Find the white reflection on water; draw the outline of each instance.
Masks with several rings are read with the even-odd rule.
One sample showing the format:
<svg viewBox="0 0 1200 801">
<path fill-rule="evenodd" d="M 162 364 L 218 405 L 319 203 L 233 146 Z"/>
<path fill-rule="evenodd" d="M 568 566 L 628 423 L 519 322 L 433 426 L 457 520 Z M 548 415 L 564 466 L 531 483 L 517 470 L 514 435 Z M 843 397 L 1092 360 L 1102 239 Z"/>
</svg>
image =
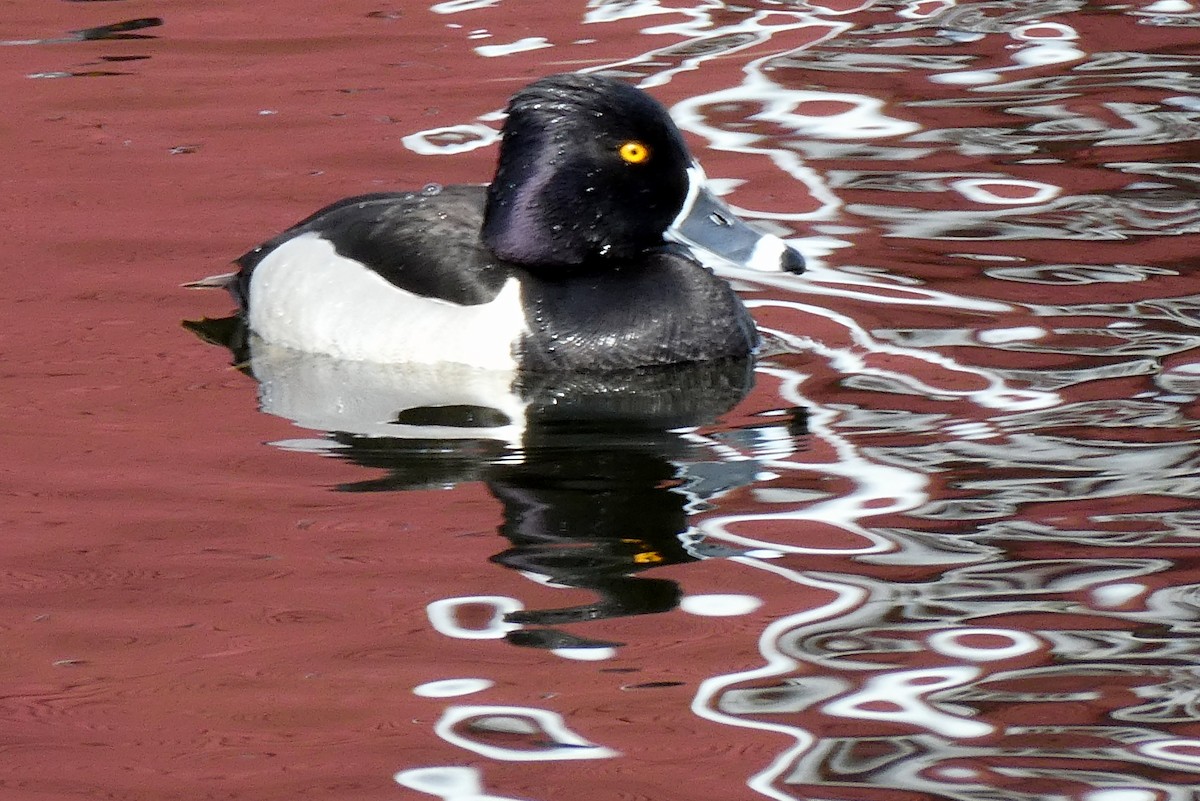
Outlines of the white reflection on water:
<svg viewBox="0 0 1200 801">
<path fill-rule="evenodd" d="M 815 354 L 823 358 L 853 386 L 877 388 L 892 393 L 915 395 L 944 400 L 967 399 L 986 408 L 1019 411 L 1051 407 L 1059 403 L 1058 395 L 1050 392 L 1012 388 L 997 372 L 964 364 L 928 349 L 899 346 L 888 343 L 887 330 L 877 330 L 873 336 L 851 318 L 822 307 L 790 301 L 753 301 L 748 304 L 751 308 L 774 307 L 792 310 L 812 318 L 822 318 L 840 327 L 837 338 L 826 335 L 820 340 L 810 336 L 799 336 L 780 330 L 770 332 L 794 352 Z M 889 366 L 875 366 L 879 356 L 913 360 L 907 369 L 896 369 Z M 977 380 L 984 388 L 958 389 L 961 379 L 968 376 Z M 786 399 L 799 402 L 799 394 Z M 990 330 L 981 333 L 986 337 Z"/>
<path fill-rule="evenodd" d="M 981 737 L 993 732 L 995 727 L 987 723 L 944 712 L 925 700 L 924 696 L 945 689 L 962 686 L 978 678 L 979 669 L 963 666 L 950 666 L 941 668 L 910 671 L 894 671 L 871 677 L 861 691 L 843 695 L 823 706 L 821 711 L 832 716 L 901 723 L 927 730 L 935 734 L 954 739 Z"/>
<path fill-rule="evenodd" d="M 421 697 L 438 698 L 456 697 L 484 691 L 495 684 L 491 680 L 483 679 L 448 679 L 424 683 L 414 688 L 413 693 Z"/>
<path fill-rule="evenodd" d="M 502 639 L 508 632 L 518 629 L 519 625 L 505 622 L 505 615 L 523 609 L 523 605 L 519 600 L 504 596 L 469 596 L 440 599 L 427 605 L 427 614 L 430 622 L 435 630 L 446 636 L 458 639 Z M 485 624 L 472 626 L 461 622 L 460 615 L 463 609 L 487 607 L 491 613 Z"/>
<path fill-rule="evenodd" d="M 439 14 L 452 14 L 461 12 L 488 8 L 498 5 L 502 0 L 447 0 L 444 2 L 436 3 L 430 7 L 430 10 Z"/>
<path fill-rule="evenodd" d="M 396 773 L 393 780 L 400 785 L 419 792 L 437 796 L 447 801 L 516 801 L 512 798 L 492 795 L 484 792 L 481 771 L 477 768 L 462 766 L 441 766 L 404 770 Z"/>
<path fill-rule="evenodd" d="M 522 706 L 489 706 L 448 706 L 435 726 L 436 733 L 449 743 L 489 758 L 504 761 L 542 761 L 604 759 L 620 755 L 615 750 L 594 744 L 569 728 L 560 715 L 552 711 Z M 506 744 L 516 736 L 526 740 L 524 748 L 485 741 L 489 735 L 498 735 Z"/>
<path fill-rule="evenodd" d="M 502 44 L 478 46 L 474 48 L 475 52 L 484 57 L 501 57 L 553 46 L 543 37 L 527 37 L 506 44 Z"/>
</svg>

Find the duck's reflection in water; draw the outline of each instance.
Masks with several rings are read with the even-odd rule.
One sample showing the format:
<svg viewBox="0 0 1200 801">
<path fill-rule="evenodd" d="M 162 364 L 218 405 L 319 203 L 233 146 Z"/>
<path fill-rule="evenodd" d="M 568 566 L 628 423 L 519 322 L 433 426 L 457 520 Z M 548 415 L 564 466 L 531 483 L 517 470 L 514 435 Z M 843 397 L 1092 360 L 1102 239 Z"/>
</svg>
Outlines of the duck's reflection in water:
<svg viewBox="0 0 1200 801">
<path fill-rule="evenodd" d="M 509 612 L 504 621 L 516 625 L 505 637 L 516 645 L 549 649 L 617 646 L 554 628 L 583 621 L 668 611 L 678 605 L 682 594 L 675 581 L 638 575 L 649 568 L 734 553 L 688 536 L 688 511 L 704 499 L 756 480 L 755 460 L 720 454 L 687 432 L 709 424 L 740 401 L 753 385 L 753 363 L 742 359 L 605 373 L 516 374 L 445 365 L 388 365 L 344 361 L 277 348 L 250 337 L 233 321 L 207 321 L 187 327 L 230 348 L 240 366 L 258 382 L 262 410 L 324 433 L 323 439 L 285 443 L 386 471 L 384 475 L 338 487 L 351 492 L 397 491 L 446 487 L 481 480 L 504 508 L 500 532 L 512 544 L 492 560 L 548 584 L 592 590 L 597 600 L 581 606 Z M 804 416 L 797 411 L 790 418 L 792 433 L 802 433 Z M 769 426 L 776 432 L 781 421 L 775 416 Z"/>
</svg>

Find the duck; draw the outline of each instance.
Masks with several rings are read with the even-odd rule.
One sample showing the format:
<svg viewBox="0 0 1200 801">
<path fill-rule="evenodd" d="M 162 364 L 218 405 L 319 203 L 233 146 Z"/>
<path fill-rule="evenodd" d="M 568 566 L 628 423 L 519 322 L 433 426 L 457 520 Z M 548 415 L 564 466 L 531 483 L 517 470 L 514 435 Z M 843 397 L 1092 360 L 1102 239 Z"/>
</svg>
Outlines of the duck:
<svg viewBox="0 0 1200 801">
<path fill-rule="evenodd" d="M 428 185 L 422 190 L 358 195 L 329 204 L 236 259 L 237 270 L 188 285 L 227 288 L 249 332 L 272 345 L 346 360 L 384 363 L 453 364 L 499 370 L 538 371 L 600 371 L 661 366 L 750 356 L 760 343 L 755 323 L 731 286 L 702 261 L 747 269 L 801 273 L 805 259 L 779 237 L 755 230 L 736 216 L 705 184 L 705 176 L 667 110 L 647 93 L 618 79 L 592 74 L 571 73 L 543 77 L 514 93 L 507 105 L 494 178 L 489 185 Z"/>
</svg>

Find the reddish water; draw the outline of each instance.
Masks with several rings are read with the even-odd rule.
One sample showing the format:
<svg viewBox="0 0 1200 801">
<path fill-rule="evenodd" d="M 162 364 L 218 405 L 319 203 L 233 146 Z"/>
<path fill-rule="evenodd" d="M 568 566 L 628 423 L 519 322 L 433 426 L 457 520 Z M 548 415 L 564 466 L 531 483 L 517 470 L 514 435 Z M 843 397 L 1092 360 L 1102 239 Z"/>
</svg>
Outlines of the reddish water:
<svg viewBox="0 0 1200 801">
<path fill-rule="evenodd" d="M 1196 799 L 1199 782 L 1200 453 L 1197 449 L 1200 70 L 1200 8 L 1189 2 L 776 3 L 760 2 L 414 3 L 167 4 L 131 1 L 4 4 L 0 73 L 6 109 L 7 300 L 0 335 L 4 388 L 0 579 L 0 783 L 4 799 L 586 798 L 1063 799 L 1126 801 Z M 728 197 L 753 217 L 772 218 L 814 259 L 807 277 L 744 286 L 771 343 L 748 397 L 692 434 L 585 432 L 542 419 L 517 453 L 497 439 L 381 441 L 330 415 L 313 387 L 408 388 L 413 379 L 255 357 L 256 384 L 178 322 L 228 311 L 223 298 L 178 289 L 330 199 L 367 190 L 487 179 L 494 112 L 513 89 L 546 72 L 607 67 L 643 83 L 673 108 L 711 178 L 744 180 Z M 699 423 L 733 402 L 737 387 L 693 410 Z M 80 37 L 68 31 L 161 17 Z"/>
</svg>

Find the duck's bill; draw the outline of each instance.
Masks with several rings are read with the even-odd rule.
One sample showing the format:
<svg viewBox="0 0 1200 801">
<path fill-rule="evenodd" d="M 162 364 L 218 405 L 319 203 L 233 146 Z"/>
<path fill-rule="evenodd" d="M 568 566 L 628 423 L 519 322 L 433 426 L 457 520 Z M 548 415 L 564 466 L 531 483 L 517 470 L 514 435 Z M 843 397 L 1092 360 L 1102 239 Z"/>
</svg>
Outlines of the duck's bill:
<svg viewBox="0 0 1200 801">
<path fill-rule="evenodd" d="M 739 268 L 771 272 L 803 273 L 805 267 L 804 260 L 800 253 L 776 236 L 753 229 L 734 214 L 732 210 L 704 185 L 704 174 L 697 164 L 689 170 L 690 188 L 683 207 L 666 234 L 667 238 L 693 249 L 719 258 Z"/>
</svg>

